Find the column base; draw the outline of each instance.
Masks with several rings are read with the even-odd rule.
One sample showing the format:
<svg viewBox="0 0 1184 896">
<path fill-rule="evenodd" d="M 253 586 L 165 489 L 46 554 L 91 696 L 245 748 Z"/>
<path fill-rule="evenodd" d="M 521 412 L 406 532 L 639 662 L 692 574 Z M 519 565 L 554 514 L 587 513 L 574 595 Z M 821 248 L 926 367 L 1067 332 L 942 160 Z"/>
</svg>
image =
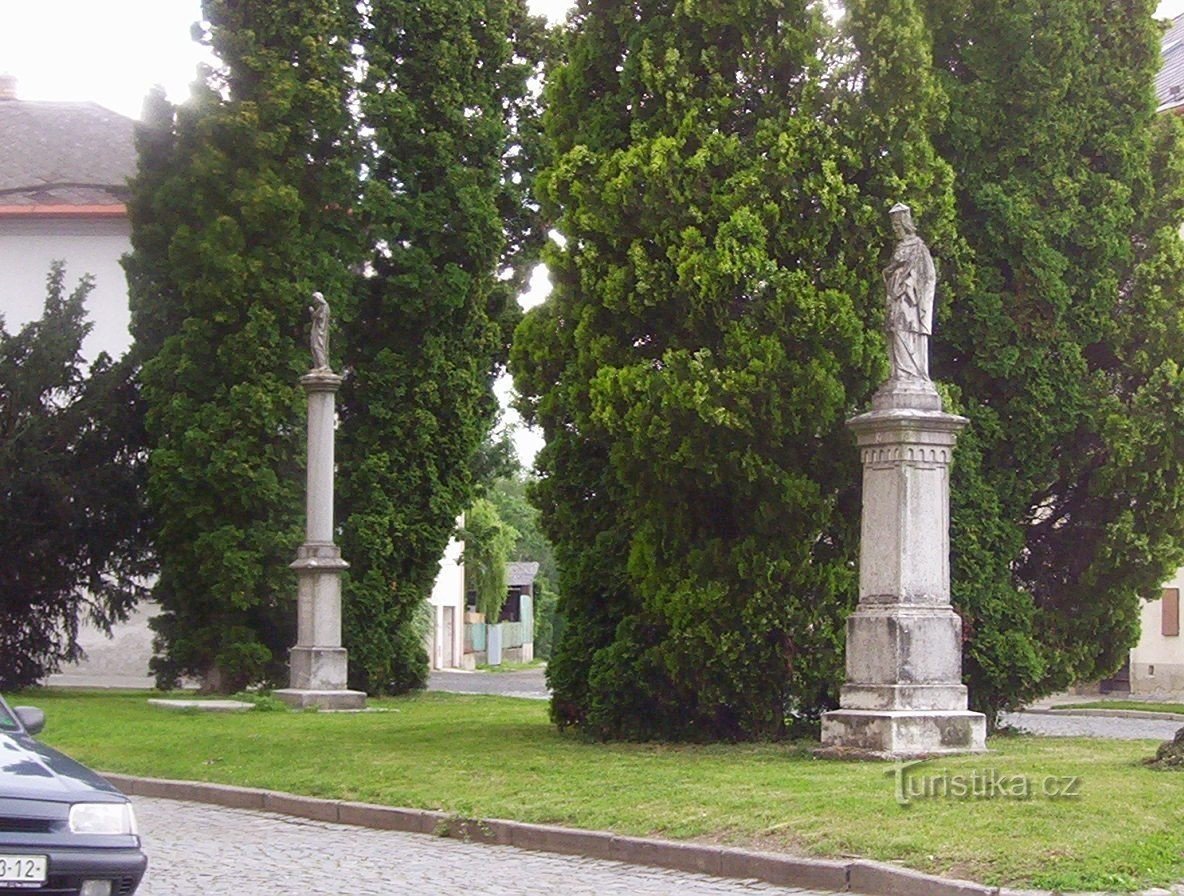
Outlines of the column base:
<svg viewBox="0 0 1184 896">
<path fill-rule="evenodd" d="M 881 712 L 842 709 L 822 714 L 822 748 L 814 754 L 826 758 L 879 759 L 904 759 L 953 754 L 985 752 L 986 721 L 984 714 L 967 711 L 895 711 Z"/>
<path fill-rule="evenodd" d="M 289 657 L 290 673 L 290 688 L 294 690 L 329 691 L 343 691 L 348 689 L 347 680 L 347 650 L 341 647 L 307 647 L 298 645 L 290 649 Z"/>
<path fill-rule="evenodd" d="M 301 709 L 314 708 L 329 710 L 357 710 L 364 709 L 366 705 L 366 696 L 364 692 L 349 690 L 307 690 L 288 688 L 271 692 L 273 696 L 292 707 Z"/>
</svg>

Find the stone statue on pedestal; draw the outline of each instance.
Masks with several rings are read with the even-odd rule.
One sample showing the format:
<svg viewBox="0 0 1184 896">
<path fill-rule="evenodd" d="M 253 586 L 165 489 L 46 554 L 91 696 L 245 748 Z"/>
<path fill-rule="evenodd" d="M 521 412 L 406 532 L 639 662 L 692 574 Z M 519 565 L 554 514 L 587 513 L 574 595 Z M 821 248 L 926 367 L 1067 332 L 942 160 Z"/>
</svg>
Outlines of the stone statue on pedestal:
<svg viewBox="0 0 1184 896">
<path fill-rule="evenodd" d="M 899 203 L 890 210 L 893 229 L 898 239 L 890 264 L 883 272 L 888 304 L 887 326 L 893 379 L 929 380 L 928 343 L 932 333 L 936 272 L 932 257 L 924 241 L 917 235 L 909 206 Z"/>
<path fill-rule="evenodd" d="M 314 292 L 312 297 L 314 304 L 309 308 L 312 318 L 310 343 L 313 360 L 313 369 L 319 371 L 329 371 L 329 336 L 330 308 L 322 293 Z"/>
<path fill-rule="evenodd" d="M 985 750 L 985 716 L 968 710 L 968 692 L 962 681 L 962 624 L 951 604 L 949 558 L 949 471 L 957 436 L 969 420 L 945 412 L 928 370 L 928 342 L 932 329 L 936 279 L 933 258 L 915 231 L 908 206 L 898 204 L 889 211 L 898 240 L 890 264 L 883 272 L 887 291 L 891 376 L 872 397 L 872 409 L 847 421 L 860 450 L 863 473 L 858 608 L 847 618 L 846 681 L 840 692 L 840 708 L 823 714 L 820 756 L 900 759 Z"/>
</svg>

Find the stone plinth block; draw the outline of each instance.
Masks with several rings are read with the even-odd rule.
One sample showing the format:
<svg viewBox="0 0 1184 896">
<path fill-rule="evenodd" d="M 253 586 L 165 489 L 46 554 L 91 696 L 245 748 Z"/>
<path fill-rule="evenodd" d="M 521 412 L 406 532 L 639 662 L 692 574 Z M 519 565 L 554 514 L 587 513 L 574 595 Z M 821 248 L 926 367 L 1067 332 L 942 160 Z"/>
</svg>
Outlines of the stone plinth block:
<svg viewBox="0 0 1184 896">
<path fill-rule="evenodd" d="M 297 647 L 341 647 L 341 594 L 340 573 L 349 566 L 341 557 L 339 548 L 332 544 L 304 544 L 298 549 L 297 559 L 289 566 L 297 572 L 298 582 L 297 603 Z"/>
<path fill-rule="evenodd" d="M 366 696 L 363 692 L 348 690 L 327 691 L 321 690 L 304 690 L 290 688 L 273 691 L 274 696 L 288 705 L 299 709 L 314 708 L 326 710 L 360 710 L 365 708 Z"/>
<path fill-rule="evenodd" d="M 862 605 L 847 619 L 846 679 L 849 684 L 937 684 L 961 681 L 961 621 L 950 606 L 928 607 Z"/>
<path fill-rule="evenodd" d="M 290 683 L 292 688 L 302 690 L 342 690 L 347 688 L 347 652 L 343 647 L 305 646 L 299 645 L 290 649 L 289 655 L 291 676 Z"/>
<path fill-rule="evenodd" d="M 848 758 L 900 759 L 935 755 L 985 752 L 986 724 L 983 714 L 966 711 L 891 711 L 879 712 L 842 709 L 824 714 L 822 722 L 822 754 Z"/>
<path fill-rule="evenodd" d="M 957 434 L 967 423 L 966 418 L 934 411 L 906 409 L 894 409 L 865 413 L 847 422 L 857 439 L 863 465 L 863 486 L 860 561 L 860 603 L 903 603 L 941 605 L 949 604 L 949 467 Z"/>
</svg>

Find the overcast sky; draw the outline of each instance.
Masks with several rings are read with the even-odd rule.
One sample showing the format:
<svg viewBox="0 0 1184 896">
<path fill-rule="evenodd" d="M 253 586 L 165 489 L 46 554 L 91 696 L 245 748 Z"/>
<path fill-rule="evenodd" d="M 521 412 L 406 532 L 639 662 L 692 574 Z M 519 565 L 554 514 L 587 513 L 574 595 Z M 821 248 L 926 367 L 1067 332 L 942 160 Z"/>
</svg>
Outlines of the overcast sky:
<svg viewBox="0 0 1184 896">
<path fill-rule="evenodd" d="M 154 83 L 163 85 L 174 102 L 184 98 L 202 51 L 190 38 L 190 25 L 200 17 L 200 0 L 4 0 L 3 22 L 0 31 L 0 72 L 17 76 L 19 95 L 25 99 L 92 100 L 129 116 L 138 117 L 143 98 Z M 558 21 L 570 6 L 569 0 L 530 0 L 533 10 Z M 1163 0 L 1159 8 L 1160 16 L 1173 17 L 1184 12 L 1184 0 Z"/>
</svg>

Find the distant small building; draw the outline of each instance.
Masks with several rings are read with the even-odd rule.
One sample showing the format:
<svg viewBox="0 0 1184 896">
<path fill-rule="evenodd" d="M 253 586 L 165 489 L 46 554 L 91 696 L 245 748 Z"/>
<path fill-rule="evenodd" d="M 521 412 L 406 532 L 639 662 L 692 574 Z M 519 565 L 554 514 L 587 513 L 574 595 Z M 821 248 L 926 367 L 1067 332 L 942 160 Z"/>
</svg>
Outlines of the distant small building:
<svg viewBox="0 0 1184 896">
<path fill-rule="evenodd" d="M 84 344 L 84 356 L 91 361 L 102 350 L 117 358 L 130 344 L 127 282 L 119 259 L 130 250 L 130 226 L 127 213 L 128 181 L 135 173 L 134 121 L 91 102 L 36 102 L 19 100 L 14 77 L 0 74 L 0 309 L 10 332 L 41 315 L 46 292 L 46 276 L 54 259 L 65 261 L 68 290 L 86 273 L 96 280 L 87 305 L 94 328 Z"/>
<path fill-rule="evenodd" d="M 449 540 L 429 600 L 432 619 L 426 647 L 428 652 L 431 669 L 449 669 L 462 667 L 464 656 L 465 595 L 464 568 L 461 560 L 464 544 L 454 538 Z"/>
<path fill-rule="evenodd" d="M 1184 581 L 1184 570 L 1178 570 L 1174 578 L 1163 586 L 1159 599 L 1146 602 L 1142 608 L 1140 642 L 1131 651 L 1127 670 L 1130 693 L 1137 695 L 1171 695 L 1184 694 L 1184 646 L 1180 634 L 1180 596 Z"/>
<path fill-rule="evenodd" d="M 465 615 L 463 668 L 473 669 L 480 665 L 499 665 L 504 662 L 519 663 L 531 662 L 534 658 L 534 587 L 539 568 L 538 562 L 511 562 L 506 564 L 507 598 L 496 623 L 490 623 L 471 606 Z"/>
<path fill-rule="evenodd" d="M 524 597 L 533 607 L 535 582 L 540 566 L 539 562 L 511 562 L 506 564 L 507 599 L 502 609 L 499 620 L 503 622 L 522 622 L 524 606 Z"/>
</svg>

